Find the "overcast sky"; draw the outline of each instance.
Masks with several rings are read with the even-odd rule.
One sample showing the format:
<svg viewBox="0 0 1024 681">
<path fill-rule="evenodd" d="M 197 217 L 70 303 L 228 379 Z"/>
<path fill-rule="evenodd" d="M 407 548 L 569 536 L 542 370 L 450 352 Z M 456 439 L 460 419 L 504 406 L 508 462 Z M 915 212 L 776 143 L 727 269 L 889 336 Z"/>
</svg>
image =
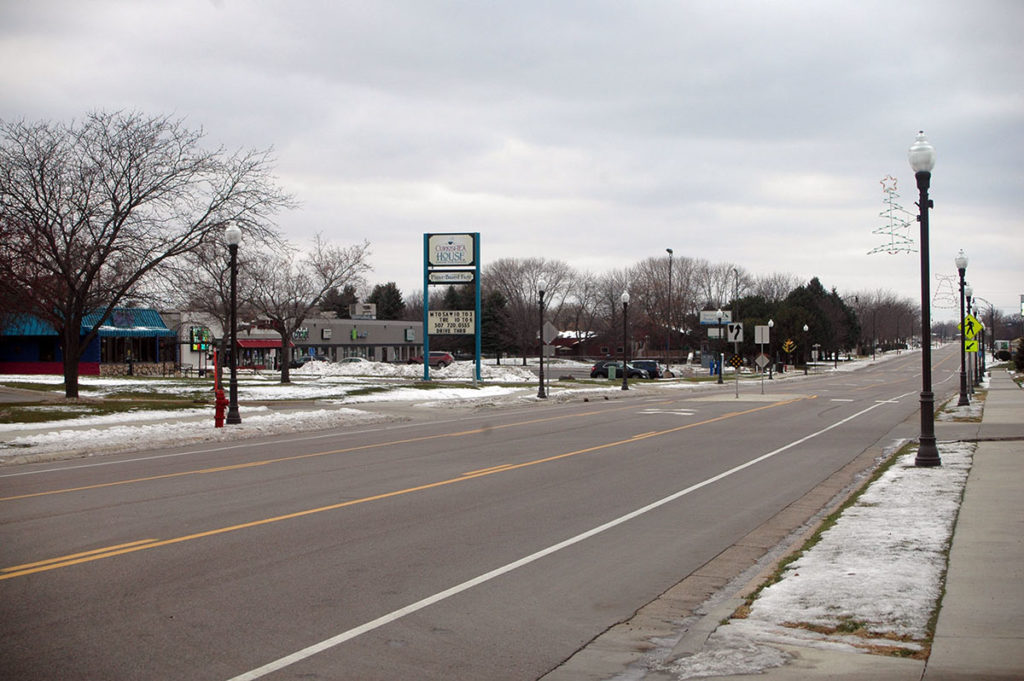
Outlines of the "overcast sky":
<svg viewBox="0 0 1024 681">
<path fill-rule="evenodd" d="M 422 288 L 422 234 L 429 232 L 480 232 L 483 265 L 500 257 L 543 256 L 600 274 L 650 257 L 687 256 L 737 264 L 753 274 L 785 272 L 848 292 L 884 289 L 920 302 L 919 254 L 867 254 L 882 243 L 882 177 L 898 177 L 901 205 L 915 213 L 916 187 L 905 153 L 921 128 L 938 151 L 932 182 L 931 247 L 933 274 L 955 275 L 954 258 L 961 247 L 971 257 L 967 276 L 976 293 L 1007 313 L 1019 312 L 1024 286 L 1024 3 L 1017 0 L 835 1 L 487 1 L 459 2 L 174 0 L 170 2 L 0 0 L 0 119 L 71 120 L 93 110 L 126 109 L 177 116 L 206 131 L 209 146 L 274 148 L 280 182 L 301 204 L 278 218 L 287 237 L 300 243 L 319 231 L 339 243 L 371 242 L 371 284 L 395 281 L 405 295 Z M 935 304 L 936 320 L 952 318 L 955 311 Z"/>
</svg>

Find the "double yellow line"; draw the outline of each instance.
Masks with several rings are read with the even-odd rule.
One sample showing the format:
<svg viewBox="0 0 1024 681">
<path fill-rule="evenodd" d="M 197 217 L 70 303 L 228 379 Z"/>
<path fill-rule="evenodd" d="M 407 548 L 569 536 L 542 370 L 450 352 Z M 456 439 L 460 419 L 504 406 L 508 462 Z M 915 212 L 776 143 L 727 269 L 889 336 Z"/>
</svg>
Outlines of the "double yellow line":
<svg viewBox="0 0 1024 681">
<path fill-rule="evenodd" d="M 465 473 L 457 477 L 314 508 L 167 539 L 144 539 L 0 569 L 0 581 L 132 553 L 215 536 L 304 517 L 366 503 L 442 487 L 497 474 L 556 461 L 584 454 L 634 443 L 641 439 L 667 435 L 689 429 L 817 397 L 811 396 L 781 401 L 696 422 L 659 431 L 654 431 L 619 440 L 516 464 L 504 464 Z M 404 443 L 475 434 L 501 428 L 553 420 L 565 417 L 553 417 L 514 424 L 476 429 L 448 434 L 427 436 L 376 444 L 215 468 L 128 480 L 1 499 L 6 500 L 104 487 L 129 483 L 237 469 Z"/>
</svg>

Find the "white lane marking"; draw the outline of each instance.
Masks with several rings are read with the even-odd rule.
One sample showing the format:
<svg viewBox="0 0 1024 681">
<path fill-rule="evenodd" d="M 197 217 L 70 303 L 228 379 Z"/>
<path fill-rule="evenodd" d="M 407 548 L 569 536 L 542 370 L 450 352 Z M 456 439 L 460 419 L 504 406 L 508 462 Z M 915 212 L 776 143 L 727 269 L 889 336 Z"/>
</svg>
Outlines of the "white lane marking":
<svg viewBox="0 0 1024 681">
<path fill-rule="evenodd" d="M 234 677 L 228 681 L 252 681 L 299 662 L 365 634 L 501 576 L 646 514 L 658 508 L 788 450 L 844 424 L 888 402 L 877 403 L 818 431 L 670 495 L 599 526 L 457 585 L 288 655 L 257 668 Z"/>
<path fill-rule="evenodd" d="M 696 412 L 692 410 L 684 409 L 677 409 L 673 410 L 669 409 L 662 409 L 648 408 L 650 409 L 645 409 L 638 412 L 640 414 L 670 414 L 684 416 L 693 416 Z"/>
<path fill-rule="evenodd" d="M 851 402 L 855 401 L 854 399 L 844 398 L 833 398 L 829 401 L 836 402 Z"/>
</svg>

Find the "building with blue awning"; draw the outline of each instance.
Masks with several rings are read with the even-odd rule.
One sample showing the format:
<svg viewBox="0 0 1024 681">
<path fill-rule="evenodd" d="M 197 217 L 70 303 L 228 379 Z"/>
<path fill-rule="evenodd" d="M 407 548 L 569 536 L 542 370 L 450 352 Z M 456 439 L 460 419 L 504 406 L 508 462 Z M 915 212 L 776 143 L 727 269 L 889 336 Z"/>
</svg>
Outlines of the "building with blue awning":
<svg viewBox="0 0 1024 681">
<path fill-rule="evenodd" d="M 107 319 L 98 329 L 97 335 L 91 342 L 79 362 L 80 375 L 163 374 L 172 371 L 177 361 L 176 333 L 168 328 L 157 311 L 149 308 L 115 308 Z M 30 314 L 11 315 L 0 326 L 0 374 L 63 374 L 63 354 L 58 333 L 50 323 Z M 85 336 L 99 320 L 102 312 L 94 312 L 86 315 L 82 322 L 81 337 Z"/>
</svg>

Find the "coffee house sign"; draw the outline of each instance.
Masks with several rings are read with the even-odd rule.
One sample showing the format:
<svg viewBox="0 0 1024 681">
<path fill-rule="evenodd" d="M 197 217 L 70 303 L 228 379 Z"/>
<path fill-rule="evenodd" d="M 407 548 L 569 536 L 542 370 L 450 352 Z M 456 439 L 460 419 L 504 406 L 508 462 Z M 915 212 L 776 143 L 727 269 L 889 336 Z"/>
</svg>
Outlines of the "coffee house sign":
<svg viewBox="0 0 1024 681">
<path fill-rule="evenodd" d="M 474 266 L 474 234 L 431 234 L 428 240 L 428 264 L 433 267 L 449 267 Z"/>
</svg>

